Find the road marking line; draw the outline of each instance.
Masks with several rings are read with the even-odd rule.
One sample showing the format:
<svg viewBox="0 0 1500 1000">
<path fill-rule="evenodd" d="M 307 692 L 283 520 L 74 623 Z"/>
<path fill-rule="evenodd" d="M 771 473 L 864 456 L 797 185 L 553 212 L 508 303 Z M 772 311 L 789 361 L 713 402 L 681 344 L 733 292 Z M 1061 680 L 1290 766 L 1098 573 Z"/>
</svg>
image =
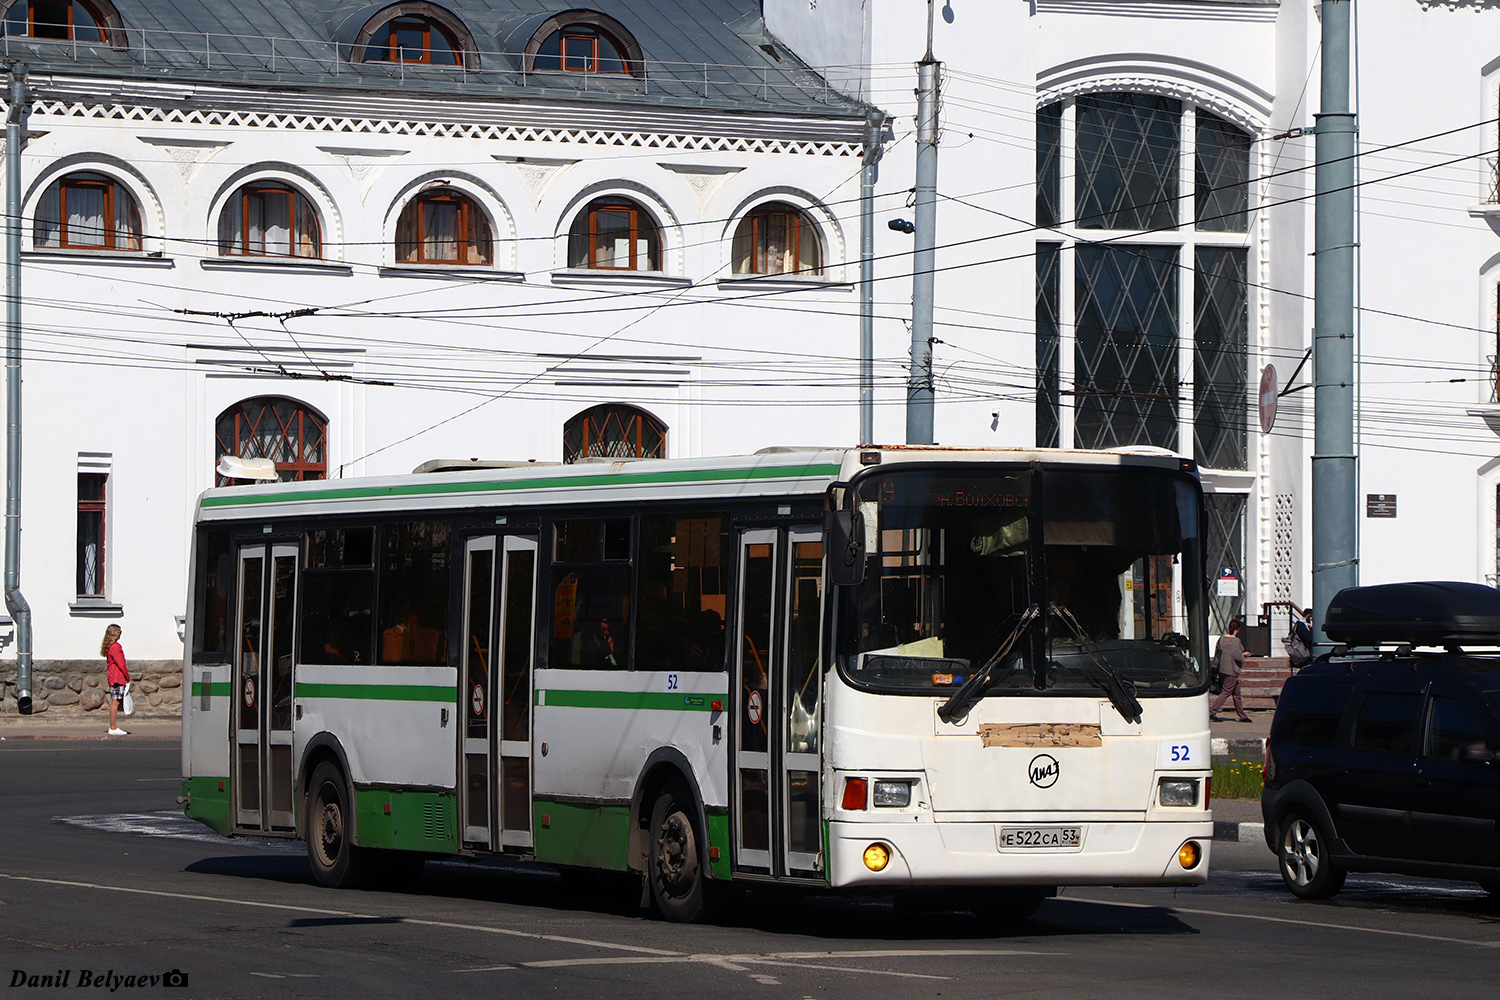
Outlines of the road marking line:
<svg viewBox="0 0 1500 1000">
<path fill-rule="evenodd" d="M 387 919 L 378 915 L 279 903 L 231 899 L 198 894 L 166 891 L 0 873 L 0 879 L 40 884 L 224 904 L 308 914 L 369 919 Z M 400 922 L 405 924 L 468 931 L 631 952 L 657 956 L 681 956 L 683 953 L 590 939 L 537 933 L 496 927 L 409 917 L 401 917 Z"/>
<path fill-rule="evenodd" d="M 615 956 L 588 958 L 543 960 L 519 963 L 526 968 L 560 968 L 592 966 L 640 964 L 692 963 L 713 965 L 730 971 L 749 972 L 748 965 L 773 965 L 802 970 L 817 970 L 935 980 L 946 980 L 951 977 L 899 971 L 808 964 L 774 957 L 744 954 L 724 955 L 703 954 L 659 957 L 635 956 Z M 843 953 L 830 953 L 829 957 L 843 957 Z M 752 978 L 761 979 L 763 974 L 751 973 Z M 913 954 L 939 954 L 934 952 L 917 952 Z"/>
<path fill-rule="evenodd" d="M 1262 915 L 1155 904 L 1126 902 L 1080 896 L 1068 895 L 1065 899 L 1099 904 L 1141 909 L 1160 909 L 1171 913 L 1250 920 L 1298 926 L 1400 937 L 1437 942 L 1469 945 L 1485 948 L 1500 948 L 1500 941 L 1479 941 L 1398 930 Z"/>
</svg>

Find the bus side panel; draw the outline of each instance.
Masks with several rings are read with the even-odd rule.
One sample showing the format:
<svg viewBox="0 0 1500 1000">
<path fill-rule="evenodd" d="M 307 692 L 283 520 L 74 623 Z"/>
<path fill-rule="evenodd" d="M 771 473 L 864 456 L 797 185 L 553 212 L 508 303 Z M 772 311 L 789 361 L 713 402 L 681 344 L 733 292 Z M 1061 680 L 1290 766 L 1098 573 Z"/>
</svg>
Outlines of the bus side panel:
<svg viewBox="0 0 1500 1000">
<path fill-rule="evenodd" d="M 183 733 L 183 795 L 186 800 L 185 814 L 228 836 L 231 829 L 231 803 L 229 717 L 230 703 L 230 667 L 226 665 L 187 665 L 184 670 Z"/>
<path fill-rule="evenodd" d="M 354 793 L 357 839 L 361 846 L 438 853 L 457 853 L 459 849 L 457 822 L 457 798 L 452 792 L 408 791 L 380 788 L 357 788 Z"/>
<path fill-rule="evenodd" d="M 648 758 L 659 748 L 672 747 L 687 760 L 708 811 L 722 813 L 727 806 L 727 720 L 725 712 L 712 710 L 714 701 L 725 704 L 726 673 L 605 672 L 569 670 L 540 670 L 535 679 L 533 747 L 536 858 L 543 861 L 618 869 L 627 868 L 631 802 Z"/>
<path fill-rule="evenodd" d="M 299 664 L 295 669 L 294 698 L 303 715 L 294 722 L 294 758 L 302 762 L 309 741 L 323 731 L 335 736 L 344 750 L 351 773 L 346 777 L 356 786 L 374 782 L 386 786 L 455 789 L 457 743 L 461 720 L 456 710 L 457 671 L 454 667 L 315 665 Z M 450 794 L 445 809 L 454 809 Z"/>
</svg>

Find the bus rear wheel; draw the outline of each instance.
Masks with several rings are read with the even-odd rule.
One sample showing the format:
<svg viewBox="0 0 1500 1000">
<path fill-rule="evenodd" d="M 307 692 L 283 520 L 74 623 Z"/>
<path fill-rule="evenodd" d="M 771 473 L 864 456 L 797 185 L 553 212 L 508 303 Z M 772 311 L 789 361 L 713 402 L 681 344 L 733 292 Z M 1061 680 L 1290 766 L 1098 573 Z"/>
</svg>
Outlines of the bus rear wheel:
<svg viewBox="0 0 1500 1000">
<path fill-rule="evenodd" d="M 306 842 L 310 865 L 314 878 L 320 885 L 331 888 L 353 888 L 364 884 L 368 876 L 370 864 L 369 853 L 353 844 L 352 801 L 343 775 L 335 764 L 325 761 L 315 768 L 308 789 Z"/>
<path fill-rule="evenodd" d="M 693 799 L 677 785 L 668 785 L 658 796 L 653 806 L 648 834 L 648 875 L 651 897 L 659 913 L 668 921 L 686 923 L 703 919 L 707 911 L 702 839 L 692 817 Z"/>
</svg>

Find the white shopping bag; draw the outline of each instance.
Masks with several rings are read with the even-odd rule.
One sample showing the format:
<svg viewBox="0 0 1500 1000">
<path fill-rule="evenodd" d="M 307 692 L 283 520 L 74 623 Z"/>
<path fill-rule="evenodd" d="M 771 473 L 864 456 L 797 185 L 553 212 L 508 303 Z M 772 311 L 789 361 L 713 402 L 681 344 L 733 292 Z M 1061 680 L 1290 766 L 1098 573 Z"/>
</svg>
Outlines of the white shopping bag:
<svg viewBox="0 0 1500 1000">
<path fill-rule="evenodd" d="M 125 716 L 132 716 L 135 711 L 135 706 L 131 691 L 131 686 L 127 683 L 122 705 L 122 711 Z"/>
</svg>

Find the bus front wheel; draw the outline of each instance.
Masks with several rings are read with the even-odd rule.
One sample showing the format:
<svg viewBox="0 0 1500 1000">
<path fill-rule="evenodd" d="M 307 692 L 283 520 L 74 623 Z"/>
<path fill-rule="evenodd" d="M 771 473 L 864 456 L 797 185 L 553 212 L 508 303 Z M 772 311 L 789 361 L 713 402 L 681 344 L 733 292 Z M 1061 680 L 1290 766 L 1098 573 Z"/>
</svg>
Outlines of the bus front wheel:
<svg viewBox="0 0 1500 1000">
<path fill-rule="evenodd" d="M 692 818 L 693 800 L 678 785 L 668 785 L 657 797 L 652 810 L 649 829 L 648 877 L 652 899 L 659 913 L 668 921 L 686 923 L 701 919 L 706 913 L 706 895 L 702 840 Z"/>
<path fill-rule="evenodd" d="M 315 768 L 309 787 L 307 801 L 307 851 L 314 879 L 322 886 L 333 888 L 352 888 L 362 885 L 368 874 L 369 863 L 368 852 L 354 845 L 352 835 L 352 801 L 343 775 L 333 763 L 325 761 Z"/>
</svg>

